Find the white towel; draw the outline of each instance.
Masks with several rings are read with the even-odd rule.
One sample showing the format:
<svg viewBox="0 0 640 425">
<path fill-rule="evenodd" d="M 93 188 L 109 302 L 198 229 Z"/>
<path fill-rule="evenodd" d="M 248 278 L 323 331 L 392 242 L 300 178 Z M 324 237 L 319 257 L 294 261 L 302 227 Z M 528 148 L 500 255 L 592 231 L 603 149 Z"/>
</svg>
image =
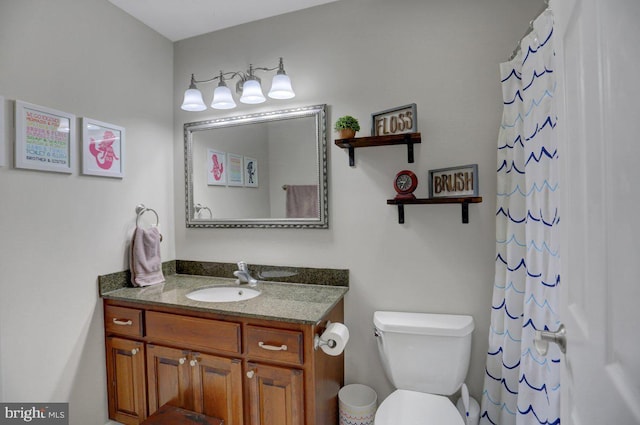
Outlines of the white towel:
<svg viewBox="0 0 640 425">
<path fill-rule="evenodd" d="M 160 255 L 160 244 L 162 237 L 157 227 L 153 226 L 146 229 L 139 227 L 135 229 L 131 244 L 131 258 L 130 262 L 131 272 L 131 281 L 134 286 L 146 286 L 160 283 L 165 281 L 162 271 L 162 265 Z"/>
</svg>

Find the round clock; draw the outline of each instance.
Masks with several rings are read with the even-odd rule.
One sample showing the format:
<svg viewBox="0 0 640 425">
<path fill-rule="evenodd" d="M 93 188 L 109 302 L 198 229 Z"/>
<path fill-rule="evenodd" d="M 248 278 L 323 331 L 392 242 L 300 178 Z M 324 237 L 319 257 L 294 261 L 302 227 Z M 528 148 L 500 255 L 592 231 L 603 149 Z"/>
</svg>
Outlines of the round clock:
<svg viewBox="0 0 640 425">
<path fill-rule="evenodd" d="M 394 182 L 394 188 L 398 194 L 394 199 L 415 199 L 413 193 L 417 187 L 418 183 L 417 176 L 412 171 L 408 170 L 401 170 L 396 176 Z"/>
</svg>

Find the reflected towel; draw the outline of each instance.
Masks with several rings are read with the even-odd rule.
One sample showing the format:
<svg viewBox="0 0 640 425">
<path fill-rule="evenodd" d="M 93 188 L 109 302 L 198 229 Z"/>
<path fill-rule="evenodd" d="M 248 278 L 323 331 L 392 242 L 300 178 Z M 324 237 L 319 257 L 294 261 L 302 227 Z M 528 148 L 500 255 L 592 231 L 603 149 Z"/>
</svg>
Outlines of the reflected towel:
<svg viewBox="0 0 640 425">
<path fill-rule="evenodd" d="M 135 286 L 146 286 L 164 282 L 164 277 L 162 271 L 162 267 L 160 255 L 160 244 L 162 237 L 157 227 L 154 226 L 147 229 L 137 227 L 134 232 L 131 245 L 131 256 L 130 263 L 132 284 Z"/>
<path fill-rule="evenodd" d="M 288 185 L 286 192 L 286 218 L 319 218 L 318 193 L 318 185 Z"/>
</svg>

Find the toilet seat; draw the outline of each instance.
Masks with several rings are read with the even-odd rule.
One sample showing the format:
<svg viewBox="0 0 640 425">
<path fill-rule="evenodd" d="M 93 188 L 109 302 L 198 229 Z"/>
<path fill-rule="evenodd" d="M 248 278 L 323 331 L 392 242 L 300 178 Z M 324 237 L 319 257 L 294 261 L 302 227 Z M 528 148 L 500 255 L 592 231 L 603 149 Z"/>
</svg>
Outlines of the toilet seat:
<svg viewBox="0 0 640 425">
<path fill-rule="evenodd" d="M 447 397 L 443 396 L 406 390 L 396 390 L 383 401 L 377 410 L 374 421 L 375 425 L 464 425 L 463 419 L 455 406 Z"/>
</svg>

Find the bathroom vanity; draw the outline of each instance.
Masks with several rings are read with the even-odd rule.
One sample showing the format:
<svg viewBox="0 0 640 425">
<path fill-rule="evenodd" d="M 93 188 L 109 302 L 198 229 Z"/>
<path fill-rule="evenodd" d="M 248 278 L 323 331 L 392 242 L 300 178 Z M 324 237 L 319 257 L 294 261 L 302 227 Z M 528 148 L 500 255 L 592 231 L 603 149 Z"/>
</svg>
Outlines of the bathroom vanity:
<svg viewBox="0 0 640 425">
<path fill-rule="evenodd" d="M 254 425 L 277 424 L 304 425 L 332 425 L 337 423 L 338 413 L 337 393 L 343 384 L 344 366 L 343 354 L 331 357 L 315 347 L 314 338 L 322 333 L 329 322 L 343 322 L 343 297 L 349 288 L 340 286 L 259 282 L 257 288 L 262 292 L 258 297 L 238 302 L 207 302 L 190 300 L 186 295 L 202 287 L 235 285 L 233 279 L 175 274 L 166 277 L 166 282 L 156 287 L 140 288 L 122 288 L 102 293 L 104 306 L 109 417 L 124 424 L 138 424 L 165 404 L 201 413 L 224 420 L 224 425 Z"/>
</svg>

